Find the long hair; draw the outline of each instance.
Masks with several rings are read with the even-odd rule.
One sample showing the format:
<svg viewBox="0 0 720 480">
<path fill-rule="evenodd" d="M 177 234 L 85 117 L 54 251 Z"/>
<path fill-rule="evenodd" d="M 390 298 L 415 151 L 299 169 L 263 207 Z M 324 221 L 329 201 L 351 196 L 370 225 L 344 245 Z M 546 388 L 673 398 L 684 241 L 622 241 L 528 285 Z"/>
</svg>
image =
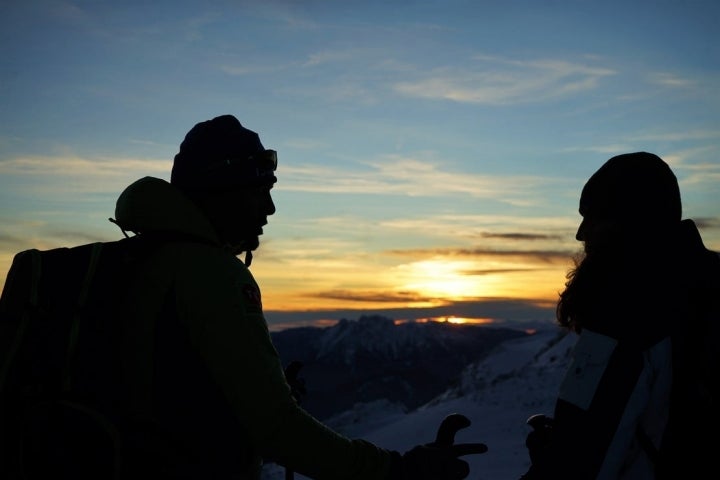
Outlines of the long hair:
<svg viewBox="0 0 720 480">
<path fill-rule="evenodd" d="M 662 317 L 680 301 L 683 281 L 689 274 L 683 274 L 683 263 L 677 243 L 677 232 L 671 229 L 648 234 L 624 230 L 601 244 L 584 244 L 584 250 L 573 256 L 573 266 L 567 271 L 564 291 L 560 292 L 556 310 L 556 320 L 558 325 L 579 334 L 584 327 L 606 331 L 618 328 L 630 328 L 630 325 L 608 325 L 611 318 L 620 317 L 631 318 L 633 323 L 639 324 L 641 316 L 646 317 L 651 312 Z"/>
<path fill-rule="evenodd" d="M 612 281 L 612 273 L 617 270 L 614 266 L 615 262 L 611 256 L 602 251 L 585 251 L 576 255 L 573 259 L 574 266 L 567 272 L 566 277 L 565 289 L 561 292 L 556 308 L 556 320 L 559 325 L 577 333 L 581 331 L 583 326 L 592 322 L 592 318 L 597 317 L 598 309 L 602 304 L 602 298 L 607 299 L 608 289 Z"/>
<path fill-rule="evenodd" d="M 574 312 L 577 308 L 577 299 L 578 291 L 576 279 L 582 261 L 580 256 L 573 257 L 574 267 L 569 270 L 566 275 L 565 290 L 559 294 L 560 297 L 556 306 L 556 321 L 561 326 L 577 333 L 582 329 L 576 320 L 576 316 Z"/>
</svg>

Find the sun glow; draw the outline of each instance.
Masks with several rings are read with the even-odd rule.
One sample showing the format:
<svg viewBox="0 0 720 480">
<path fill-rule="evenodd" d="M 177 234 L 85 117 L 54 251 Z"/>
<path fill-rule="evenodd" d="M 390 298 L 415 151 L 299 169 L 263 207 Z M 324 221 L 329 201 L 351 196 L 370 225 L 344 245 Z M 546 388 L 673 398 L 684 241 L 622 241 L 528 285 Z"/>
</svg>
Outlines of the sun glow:
<svg viewBox="0 0 720 480">
<path fill-rule="evenodd" d="M 449 316 L 429 317 L 423 318 L 418 318 L 413 320 L 399 319 L 393 320 L 396 325 L 412 322 L 417 323 L 430 323 L 428 322 L 447 323 L 457 325 L 486 325 L 494 323 L 496 321 L 491 318 L 465 317 L 459 317 L 451 315 Z"/>
<path fill-rule="evenodd" d="M 459 299 L 493 295 L 495 279 L 491 276 L 470 275 L 466 273 L 478 268 L 473 262 L 452 260 L 427 260 L 404 265 L 400 267 L 401 275 L 399 281 L 403 283 L 402 289 L 408 291 L 414 291 L 426 297 L 431 298 Z"/>
</svg>

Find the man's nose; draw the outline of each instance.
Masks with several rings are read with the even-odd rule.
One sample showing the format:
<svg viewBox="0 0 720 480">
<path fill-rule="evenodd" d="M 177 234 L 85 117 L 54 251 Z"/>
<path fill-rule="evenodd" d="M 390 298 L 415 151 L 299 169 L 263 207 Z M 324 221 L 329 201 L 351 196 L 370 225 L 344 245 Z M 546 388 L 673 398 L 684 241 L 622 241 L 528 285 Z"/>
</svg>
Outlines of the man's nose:
<svg viewBox="0 0 720 480">
<path fill-rule="evenodd" d="M 580 224 L 576 232 L 575 239 L 578 241 L 584 241 L 585 237 L 586 220 L 584 219 L 583 219 Z"/>
<path fill-rule="evenodd" d="M 276 212 L 276 208 L 273 199 L 270 197 L 268 197 L 268 201 L 266 207 L 266 208 L 267 215 L 272 215 Z"/>
</svg>

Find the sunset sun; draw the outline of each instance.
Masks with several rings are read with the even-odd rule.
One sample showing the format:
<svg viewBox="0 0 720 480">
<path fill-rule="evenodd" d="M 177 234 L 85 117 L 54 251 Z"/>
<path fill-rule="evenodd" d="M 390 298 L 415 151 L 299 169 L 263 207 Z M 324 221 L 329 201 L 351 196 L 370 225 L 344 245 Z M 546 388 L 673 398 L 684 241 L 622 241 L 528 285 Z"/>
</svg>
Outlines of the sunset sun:
<svg viewBox="0 0 720 480">
<path fill-rule="evenodd" d="M 474 263 L 465 261 L 428 260 L 413 263 L 402 266 L 400 281 L 402 289 L 416 292 L 421 295 L 428 298 L 441 298 L 456 300 L 484 296 L 491 294 L 492 285 L 488 277 L 482 277 L 465 274 L 474 268 Z"/>
</svg>

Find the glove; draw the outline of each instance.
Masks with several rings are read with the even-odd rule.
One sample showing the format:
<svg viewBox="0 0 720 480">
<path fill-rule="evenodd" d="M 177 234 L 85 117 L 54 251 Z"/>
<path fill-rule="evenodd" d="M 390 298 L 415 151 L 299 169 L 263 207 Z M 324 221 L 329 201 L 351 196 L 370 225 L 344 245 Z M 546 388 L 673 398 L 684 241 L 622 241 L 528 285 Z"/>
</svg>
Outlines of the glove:
<svg viewBox="0 0 720 480">
<path fill-rule="evenodd" d="M 292 361 L 285 368 L 284 372 L 286 380 L 291 389 L 291 394 L 297 403 L 299 404 L 302 398 L 306 393 L 305 380 L 298 377 L 299 370 L 303 367 L 303 363 L 299 361 Z"/>
<path fill-rule="evenodd" d="M 542 414 L 537 414 L 529 417 L 526 423 L 534 429 L 527 435 L 525 443 L 529 453 L 531 463 L 535 465 L 542 463 L 542 458 L 546 456 L 546 452 L 549 447 L 551 439 L 553 423 L 553 418 Z"/>
<path fill-rule="evenodd" d="M 451 414 L 444 419 L 439 427 L 435 442 L 416 446 L 401 456 L 396 451 L 389 480 L 461 480 L 467 477 L 470 472 L 468 463 L 458 458 L 465 455 L 485 453 L 489 448 L 483 443 L 470 443 L 454 445 L 454 437 L 458 430 L 468 427 L 471 423 L 467 417 L 459 414 Z"/>
</svg>

